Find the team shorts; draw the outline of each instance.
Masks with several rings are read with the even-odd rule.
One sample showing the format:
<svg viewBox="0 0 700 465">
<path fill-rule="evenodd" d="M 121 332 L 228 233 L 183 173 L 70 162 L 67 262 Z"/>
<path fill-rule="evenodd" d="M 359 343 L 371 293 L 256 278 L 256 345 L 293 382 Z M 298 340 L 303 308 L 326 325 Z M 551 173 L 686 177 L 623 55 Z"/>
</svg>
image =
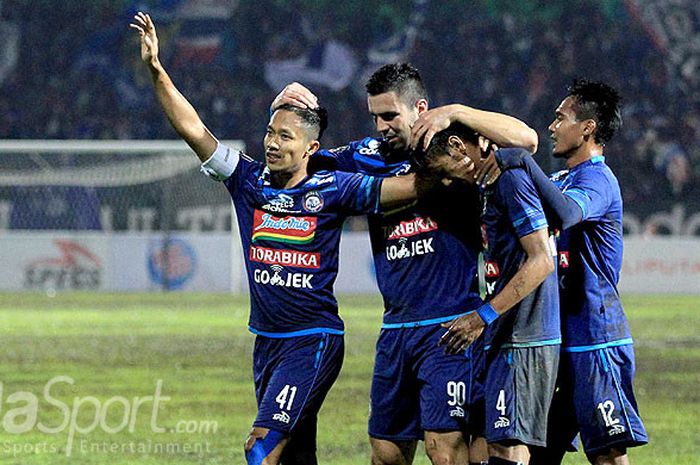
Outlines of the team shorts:
<svg viewBox="0 0 700 465">
<path fill-rule="evenodd" d="M 555 387 L 559 360 L 560 344 L 543 346 L 491 349 L 487 352 L 486 367 L 486 379 L 484 385 L 484 402 L 485 416 L 484 435 L 488 443 L 517 442 L 532 446 L 544 446 L 546 442 L 548 415 Z"/>
<path fill-rule="evenodd" d="M 467 356 L 471 365 L 471 387 L 469 395 L 469 432 L 473 438 L 484 436 L 485 415 L 484 406 L 484 387 L 486 380 L 486 352 L 484 349 L 484 338 L 480 337 L 467 347 Z"/>
<path fill-rule="evenodd" d="M 439 346 L 438 342 L 446 330 L 438 324 L 411 328 L 382 329 L 376 347 L 375 364 L 371 390 L 369 426 L 369 434 L 372 438 L 399 441 L 423 439 L 425 431 L 447 432 L 454 431 L 465 432 L 468 420 L 468 394 L 471 388 L 470 362 L 465 353 L 449 355 L 445 354 L 445 346 Z"/>
<path fill-rule="evenodd" d="M 633 345 L 626 345 L 579 352 L 563 352 L 557 389 L 549 422 L 550 436 L 548 442 L 549 446 L 568 449 L 579 432 L 584 450 L 589 457 L 607 454 L 611 448 L 621 449 L 642 445 L 649 441 L 639 413 L 632 385 L 635 369 Z"/>
<path fill-rule="evenodd" d="M 344 355 L 344 340 L 342 335 L 322 334 L 314 334 L 287 338 L 270 338 L 257 335 L 254 346 L 253 367 L 258 413 L 252 426 L 267 428 L 290 434 L 294 442 L 301 441 L 315 445 L 316 423 L 318 413 L 323 401 L 340 372 Z M 296 438 L 297 433 L 302 433 L 309 438 Z"/>
</svg>

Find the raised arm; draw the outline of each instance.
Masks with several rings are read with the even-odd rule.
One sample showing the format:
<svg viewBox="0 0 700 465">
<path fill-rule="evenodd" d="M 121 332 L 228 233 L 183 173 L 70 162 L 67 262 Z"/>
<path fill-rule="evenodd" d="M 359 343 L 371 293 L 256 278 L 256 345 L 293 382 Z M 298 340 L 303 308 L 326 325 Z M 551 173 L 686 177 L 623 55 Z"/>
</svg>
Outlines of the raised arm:
<svg viewBox="0 0 700 465">
<path fill-rule="evenodd" d="M 193 150 L 201 161 L 207 161 L 217 148 L 217 140 L 206 127 L 198 115 L 196 111 L 183 95 L 179 92 L 166 72 L 159 60 L 159 47 L 155 26 L 149 15 L 139 12 L 134 17 L 134 22 L 128 26 L 138 31 L 140 39 L 142 61 L 148 66 L 154 85 L 157 98 L 169 121 L 175 130 Z"/>
<path fill-rule="evenodd" d="M 458 122 L 469 127 L 500 147 L 518 147 L 523 148 L 533 153 L 537 150 L 538 138 L 536 131 L 517 118 L 500 113 L 476 109 L 465 105 L 457 104 L 452 104 L 429 110 L 421 114 L 413 127 L 411 146 L 415 148 L 419 147 L 422 139 L 423 148 L 427 148 L 433 136 L 438 132 L 449 127 L 450 123 Z"/>
<path fill-rule="evenodd" d="M 463 350 L 480 335 L 485 327 L 518 303 L 537 288 L 554 270 L 554 265 L 548 239 L 548 230 L 544 228 L 522 237 L 518 240 L 528 256 L 526 260 L 512 278 L 495 297 L 476 311 L 441 325 L 447 328 L 447 332 L 442 337 L 440 343 L 447 345 L 446 352 L 451 353 L 457 353 Z"/>
</svg>

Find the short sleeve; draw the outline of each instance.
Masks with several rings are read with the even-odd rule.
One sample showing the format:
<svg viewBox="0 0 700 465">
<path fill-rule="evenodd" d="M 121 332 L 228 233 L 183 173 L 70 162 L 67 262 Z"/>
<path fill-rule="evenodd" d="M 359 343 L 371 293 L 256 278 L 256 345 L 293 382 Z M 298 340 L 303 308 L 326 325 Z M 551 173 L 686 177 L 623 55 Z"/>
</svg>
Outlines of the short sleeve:
<svg viewBox="0 0 700 465">
<path fill-rule="evenodd" d="M 354 153 L 356 149 L 357 141 L 350 144 L 331 149 L 321 149 L 314 153 L 309 162 L 310 166 L 310 171 L 315 172 L 322 170 L 334 171 L 355 172 Z"/>
<path fill-rule="evenodd" d="M 601 218 L 609 209 L 612 199 L 612 190 L 610 187 L 610 183 L 603 171 L 596 169 L 585 169 L 575 174 L 575 178 L 563 191 L 564 194 L 576 202 L 583 212 L 583 220 L 596 220 Z"/>
<path fill-rule="evenodd" d="M 381 186 L 383 179 L 358 173 L 354 173 L 336 172 L 336 179 L 338 190 L 338 202 L 340 210 L 350 214 L 378 213 L 380 208 L 380 200 Z"/>
<path fill-rule="evenodd" d="M 498 181 L 500 202 L 504 205 L 509 220 L 519 237 L 524 237 L 538 230 L 547 228 L 548 226 L 541 202 L 533 183 L 524 169 L 511 169 L 502 173 Z"/>
</svg>

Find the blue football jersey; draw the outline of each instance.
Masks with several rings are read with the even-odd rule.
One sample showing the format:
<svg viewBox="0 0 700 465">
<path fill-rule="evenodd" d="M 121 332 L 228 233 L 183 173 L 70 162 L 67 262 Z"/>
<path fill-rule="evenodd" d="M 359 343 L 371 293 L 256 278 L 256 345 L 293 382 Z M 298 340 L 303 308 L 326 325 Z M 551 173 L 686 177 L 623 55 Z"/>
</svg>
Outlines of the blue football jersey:
<svg viewBox="0 0 700 465">
<path fill-rule="evenodd" d="M 295 336 L 319 332 L 342 333 L 343 323 L 338 314 L 337 302 L 333 294 L 333 285 L 337 276 L 339 247 L 342 225 L 348 215 L 378 212 L 382 179 L 358 174 L 322 171 L 309 176 L 295 187 L 288 189 L 275 189 L 270 184 L 270 172 L 264 164 L 242 155 L 232 176 L 224 182 L 231 195 L 236 210 L 251 296 L 250 328 L 253 333 L 276 337 Z"/>
<path fill-rule="evenodd" d="M 618 345 L 632 342 L 630 332 L 617 289 L 622 262 L 623 247 L 622 228 L 623 205 L 618 181 L 606 163 L 603 156 L 597 156 L 569 170 L 556 173 L 552 178 L 562 191 L 579 205 L 583 213 L 583 222 L 558 233 L 558 269 L 560 276 L 560 292 L 563 323 L 563 345 L 570 350 L 584 350 L 591 346 Z"/>
<path fill-rule="evenodd" d="M 534 232 L 548 227 L 541 203 L 535 187 L 525 170 L 517 168 L 504 171 L 494 185 L 485 189 L 483 193 L 482 233 L 484 244 L 484 267 L 487 292 L 487 300 L 497 294 L 514 276 L 528 256 L 520 244 L 519 239 Z M 557 344 L 561 342 L 559 302 L 556 271 L 531 293 L 495 321 L 485 332 L 485 343 L 493 346 L 512 345 L 536 345 Z"/>
<path fill-rule="evenodd" d="M 384 299 L 384 328 L 442 323 L 477 308 L 482 304 L 479 294 L 477 268 L 480 240 L 478 223 L 479 203 L 477 189 L 464 185 L 446 187 L 441 185 L 431 189 L 412 205 L 395 211 L 368 215 L 368 222 L 378 286 Z M 411 166 L 405 156 L 393 157 L 382 142 L 375 138 L 366 138 L 335 149 L 319 151 L 314 157 L 317 164 L 335 169 L 381 177 L 402 175 L 411 172 Z"/>
</svg>

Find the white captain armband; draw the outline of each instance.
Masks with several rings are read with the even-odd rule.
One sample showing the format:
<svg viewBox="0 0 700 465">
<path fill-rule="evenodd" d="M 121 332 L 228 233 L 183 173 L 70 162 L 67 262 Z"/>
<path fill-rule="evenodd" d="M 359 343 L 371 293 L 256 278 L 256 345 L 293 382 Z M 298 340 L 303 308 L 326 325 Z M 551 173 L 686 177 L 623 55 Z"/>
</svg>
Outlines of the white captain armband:
<svg viewBox="0 0 700 465">
<path fill-rule="evenodd" d="M 201 164 L 200 171 L 216 181 L 223 181 L 229 178 L 233 173 L 239 161 L 240 157 L 239 151 L 222 144 L 218 143 L 216 150 L 209 158 Z"/>
</svg>

